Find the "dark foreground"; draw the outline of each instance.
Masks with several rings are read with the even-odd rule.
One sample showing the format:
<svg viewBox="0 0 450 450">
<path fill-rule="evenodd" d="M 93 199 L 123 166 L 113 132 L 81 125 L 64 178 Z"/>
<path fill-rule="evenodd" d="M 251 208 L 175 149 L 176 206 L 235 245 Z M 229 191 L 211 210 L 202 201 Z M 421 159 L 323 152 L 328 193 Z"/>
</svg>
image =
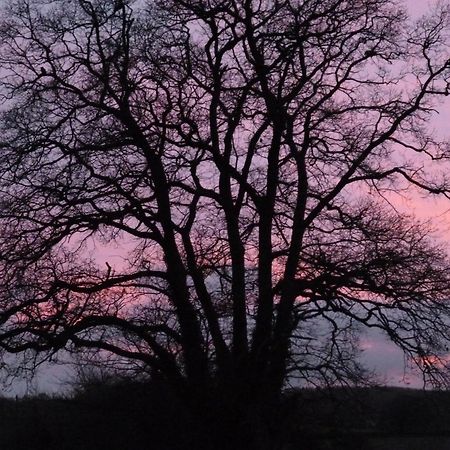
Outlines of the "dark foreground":
<svg viewBox="0 0 450 450">
<path fill-rule="evenodd" d="M 143 385 L 126 384 L 91 389 L 69 398 L 48 398 L 43 396 L 18 400 L 0 399 L 0 448 L 10 450 L 120 450 L 183 450 L 196 447 L 187 443 L 192 436 L 190 424 L 186 423 L 176 406 L 156 389 Z M 283 450 L 422 450 L 426 448 L 436 450 L 450 449 L 450 392 L 428 392 L 387 388 L 374 389 L 361 389 L 350 392 L 342 390 L 322 391 L 298 391 L 287 394 L 284 403 L 285 418 L 280 434 L 284 439 Z"/>
</svg>

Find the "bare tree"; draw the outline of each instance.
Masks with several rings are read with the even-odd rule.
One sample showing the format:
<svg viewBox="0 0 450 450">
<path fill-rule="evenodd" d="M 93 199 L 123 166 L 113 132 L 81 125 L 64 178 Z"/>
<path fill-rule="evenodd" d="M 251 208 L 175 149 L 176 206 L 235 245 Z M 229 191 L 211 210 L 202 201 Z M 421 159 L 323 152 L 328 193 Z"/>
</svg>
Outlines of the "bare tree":
<svg viewBox="0 0 450 450">
<path fill-rule="evenodd" d="M 249 423 L 264 424 L 288 377 L 300 377 L 310 382 L 356 380 L 360 375 L 351 338 L 357 325 L 383 329 L 423 370 L 428 380 L 446 380 L 445 361 L 449 328 L 449 259 L 428 225 L 395 209 L 394 195 L 410 188 L 432 195 L 448 196 L 448 143 L 439 142 L 428 125 L 437 103 L 449 90 L 449 5 L 441 3 L 427 16 L 412 24 L 397 0 L 172 0 L 141 2 L 19 0 L 4 10 L 1 25 L 2 150 L 0 164 L 1 347 L 8 352 L 52 353 L 59 350 L 91 349 L 116 358 L 170 384 L 189 405 L 213 405 L 241 440 Z"/>
</svg>

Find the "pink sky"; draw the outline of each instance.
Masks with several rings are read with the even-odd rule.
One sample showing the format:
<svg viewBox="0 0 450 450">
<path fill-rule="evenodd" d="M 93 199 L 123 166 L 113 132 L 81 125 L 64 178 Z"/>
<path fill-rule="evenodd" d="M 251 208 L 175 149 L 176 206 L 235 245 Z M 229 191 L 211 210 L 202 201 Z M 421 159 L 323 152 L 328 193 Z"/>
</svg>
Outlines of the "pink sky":
<svg viewBox="0 0 450 450">
<path fill-rule="evenodd" d="M 379 379 L 389 385 L 419 388 L 424 387 L 421 374 L 407 365 L 403 353 L 378 331 L 369 330 L 362 333 L 361 340 L 363 351 L 362 361 L 381 375 Z M 442 238 L 450 244 L 450 200 L 445 198 L 439 198 L 422 195 L 417 192 L 408 199 L 405 198 L 401 207 L 406 212 L 413 214 L 422 219 L 432 218 L 434 223 L 439 230 Z M 438 107 L 431 124 L 440 138 L 450 139 L 450 99 L 442 102 Z M 420 18 L 436 1 L 412 0 L 405 1 L 412 18 Z"/>
</svg>

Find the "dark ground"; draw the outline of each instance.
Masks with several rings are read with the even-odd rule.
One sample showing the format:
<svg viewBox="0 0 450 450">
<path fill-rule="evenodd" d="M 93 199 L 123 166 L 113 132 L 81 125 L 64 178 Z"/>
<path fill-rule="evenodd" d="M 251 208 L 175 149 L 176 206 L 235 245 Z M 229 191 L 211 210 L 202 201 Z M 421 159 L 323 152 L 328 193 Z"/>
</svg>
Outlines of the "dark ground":
<svg viewBox="0 0 450 450">
<path fill-rule="evenodd" d="M 88 389 L 70 398 L 50 398 L 43 396 L 16 400 L 0 398 L 0 448 L 7 450 L 158 450 L 168 450 L 185 449 L 186 437 L 191 431 L 176 406 L 160 390 L 147 385 L 128 383 L 117 385 Z M 323 391 L 317 390 L 292 391 L 286 395 L 284 406 L 285 419 L 279 433 L 287 437 L 286 450 L 446 450 L 450 449 L 450 392 L 430 392 L 391 388 L 373 388 L 349 391 L 341 389 Z"/>
<path fill-rule="evenodd" d="M 450 450 L 450 392 L 427 391 L 395 388 L 369 388 L 350 391 L 341 389 L 322 391 L 296 391 L 287 396 L 287 402 L 298 417 L 290 422 L 286 433 L 290 442 L 289 449 L 324 450 L 442 450 Z"/>
</svg>

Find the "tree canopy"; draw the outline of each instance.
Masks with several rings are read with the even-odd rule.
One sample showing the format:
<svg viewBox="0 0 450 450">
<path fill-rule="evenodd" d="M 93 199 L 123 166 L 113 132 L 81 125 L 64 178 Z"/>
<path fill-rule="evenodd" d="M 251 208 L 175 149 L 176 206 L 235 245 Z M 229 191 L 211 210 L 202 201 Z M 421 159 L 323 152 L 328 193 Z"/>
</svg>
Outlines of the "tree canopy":
<svg viewBox="0 0 450 450">
<path fill-rule="evenodd" d="M 402 4 L 394 0 L 159 0 L 145 2 L 94 0 L 18 0 L 3 9 L 0 27 L 1 156 L 0 165 L 0 346 L 5 352 L 47 354 L 60 350 L 90 349 L 166 382 L 183 392 L 217 390 L 233 401 L 249 404 L 279 395 L 288 378 L 298 377 L 309 382 L 357 381 L 362 374 L 354 355 L 358 343 L 352 338 L 358 325 L 380 328 L 416 362 L 430 381 L 446 381 L 445 364 L 449 326 L 450 267 L 446 248 L 435 239 L 432 227 L 395 207 L 395 194 L 414 189 L 425 194 L 449 196 L 448 143 L 438 139 L 429 124 L 437 104 L 449 92 L 449 4 L 441 3 L 414 24 L 408 17 Z"/>
</svg>

